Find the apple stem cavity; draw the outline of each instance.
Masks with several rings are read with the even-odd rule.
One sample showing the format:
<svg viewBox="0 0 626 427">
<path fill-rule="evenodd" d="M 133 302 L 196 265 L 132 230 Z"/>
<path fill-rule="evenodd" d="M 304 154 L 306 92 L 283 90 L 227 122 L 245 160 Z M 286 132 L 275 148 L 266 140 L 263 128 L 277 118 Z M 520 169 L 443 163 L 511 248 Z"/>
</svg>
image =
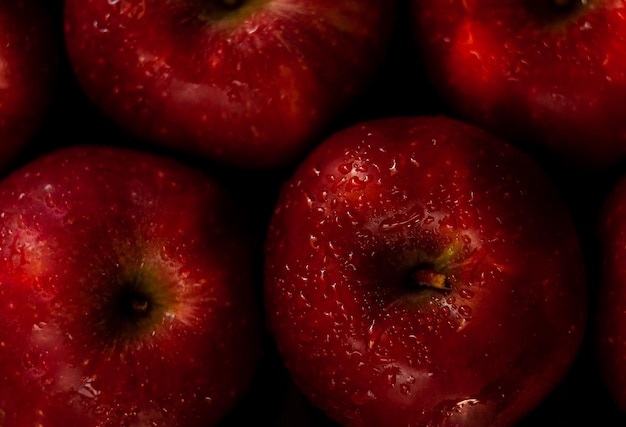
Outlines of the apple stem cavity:
<svg viewBox="0 0 626 427">
<path fill-rule="evenodd" d="M 210 1 L 206 1 L 203 6 L 203 10 L 200 16 L 203 20 L 211 22 L 237 22 L 259 9 L 270 0 L 212 0 Z"/>
<path fill-rule="evenodd" d="M 549 27 L 560 28 L 573 19 L 581 14 L 590 7 L 590 0 L 526 0 L 527 6 L 532 15 Z"/>
<path fill-rule="evenodd" d="M 143 337 L 150 335 L 156 326 L 165 315 L 165 305 L 171 298 L 167 291 L 155 285 L 159 283 L 158 278 L 150 276 L 142 277 L 122 281 L 116 291 L 108 297 L 105 303 L 95 315 L 97 324 L 101 325 L 102 334 L 108 348 L 114 348 L 119 344 L 126 346 L 141 342 Z"/>
<path fill-rule="evenodd" d="M 134 289 L 129 288 L 124 290 L 119 297 L 121 314 L 128 319 L 136 319 L 149 316 L 153 305 L 149 297 L 148 297 L 141 292 Z"/>
<path fill-rule="evenodd" d="M 131 306 L 132 308 L 133 313 L 137 315 L 143 315 L 148 312 L 150 305 L 149 301 L 146 299 L 140 297 L 140 298 L 133 299 Z"/>
<path fill-rule="evenodd" d="M 586 0 L 553 0 L 554 7 L 556 5 L 557 10 L 566 11 L 571 11 L 581 7 L 587 5 L 588 1 Z"/>
<path fill-rule="evenodd" d="M 234 10 L 240 7 L 241 7 L 244 2 L 244 0 L 221 0 L 221 4 L 223 9 L 228 10 Z"/>
</svg>

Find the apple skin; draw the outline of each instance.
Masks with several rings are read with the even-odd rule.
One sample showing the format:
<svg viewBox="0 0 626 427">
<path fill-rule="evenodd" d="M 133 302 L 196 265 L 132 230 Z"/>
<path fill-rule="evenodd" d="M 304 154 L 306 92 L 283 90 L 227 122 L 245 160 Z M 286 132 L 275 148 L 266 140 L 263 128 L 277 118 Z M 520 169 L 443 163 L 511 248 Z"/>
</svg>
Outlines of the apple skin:
<svg viewBox="0 0 626 427">
<path fill-rule="evenodd" d="M 559 10 L 557 0 L 492 0 L 412 0 L 412 26 L 420 57 L 434 86 L 448 109 L 448 114 L 476 124 L 541 155 L 578 169 L 594 172 L 615 168 L 626 163 L 626 105 L 623 101 L 626 95 L 626 2 L 589 0 L 584 7 L 581 1 L 560 2 L 568 5 Z"/>
<path fill-rule="evenodd" d="M 38 130 L 42 127 L 55 93 L 55 84 L 57 83 L 62 39 L 56 35 L 56 23 L 44 1 L 36 0 L 14 0 L 1 2 L 0 9 L 0 170 L 6 172 L 34 139 Z"/>
<path fill-rule="evenodd" d="M 174 160 L 127 149 L 77 145 L 51 152 L 16 170 L 0 184 L 0 384 L 0 424 L 4 427 L 35 425 L 58 426 L 119 426 L 134 425 L 186 426 L 215 425 L 249 387 L 262 351 L 258 297 L 252 286 L 252 247 L 231 195 L 213 178 Z"/>
<path fill-rule="evenodd" d="M 599 230 L 598 241 L 600 245 L 601 263 L 601 280 L 598 295 L 595 331 L 597 340 L 596 345 L 601 378 L 608 391 L 620 410 L 626 413 L 626 258 L 626 178 L 618 179 L 606 198 L 599 219 Z"/>
<path fill-rule="evenodd" d="M 65 2 L 65 39 L 74 72 L 81 86 L 92 101 L 118 125 L 144 140 L 240 167 L 258 169 L 289 167 L 297 162 L 334 121 L 367 86 L 384 59 L 394 22 L 395 1 L 383 0 L 336 1 L 332 0 L 246 0 L 229 12 L 210 11 L 226 1 L 163 0 L 137 1 L 70 0 Z"/>
<path fill-rule="evenodd" d="M 338 131 L 316 147 L 284 184 L 270 222 L 265 249 L 265 303 L 269 327 L 290 376 L 311 402 L 342 426 L 512 426 L 535 408 L 568 372 L 580 349 L 587 318 L 587 279 L 577 231 L 564 202 L 543 169 L 526 154 L 481 129 L 443 116 L 404 116 L 366 121 Z M 436 288 L 437 278 L 445 279 L 444 287 Z"/>
</svg>

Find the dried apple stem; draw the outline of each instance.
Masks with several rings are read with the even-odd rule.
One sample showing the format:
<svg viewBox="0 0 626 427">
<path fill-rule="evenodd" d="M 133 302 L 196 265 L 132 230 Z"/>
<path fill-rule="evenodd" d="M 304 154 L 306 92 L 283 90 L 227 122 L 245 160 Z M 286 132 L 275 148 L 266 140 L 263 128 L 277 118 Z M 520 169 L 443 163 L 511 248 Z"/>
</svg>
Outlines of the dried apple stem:
<svg viewBox="0 0 626 427">
<path fill-rule="evenodd" d="M 412 272 L 411 277 L 411 282 L 413 286 L 420 287 L 426 287 L 436 289 L 447 290 L 450 288 L 445 275 L 434 270 L 429 268 L 419 268 Z"/>
</svg>

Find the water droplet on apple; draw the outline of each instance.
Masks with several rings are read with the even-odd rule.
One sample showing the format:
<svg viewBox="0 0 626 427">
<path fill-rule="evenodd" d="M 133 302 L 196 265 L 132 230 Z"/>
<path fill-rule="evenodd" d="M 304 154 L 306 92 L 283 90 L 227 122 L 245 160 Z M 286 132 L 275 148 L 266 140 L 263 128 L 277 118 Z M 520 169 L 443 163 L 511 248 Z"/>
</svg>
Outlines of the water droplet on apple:
<svg viewBox="0 0 626 427">
<path fill-rule="evenodd" d="M 70 226 L 74 224 L 76 220 L 76 218 L 74 215 L 70 214 L 66 214 L 64 218 L 63 217 L 64 223 L 64 224 Z"/>
<path fill-rule="evenodd" d="M 95 20 L 92 24 L 94 29 L 95 29 L 100 32 L 105 33 L 110 31 L 106 25 L 107 24 L 101 24 L 99 21 Z"/>
<path fill-rule="evenodd" d="M 337 169 L 340 173 L 344 175 L 347 174 L 352 171 L 352 162 L 347 162 L 349 163 L 343 163 L 338 166 Z"/>
<path fill-rule="evenodd" d="M 461 305 L 458 309 L 459 314 L 467 318 L 472 316 L 472 310 L 469 306 L 465 305 Z"/>
<path fill-rule="evenodd" d="M 342 254 L 341 248 L 336 242 L 332 241 L 328 241 L 326 246 L 327 248 L 327 252 L 335 259 L 340 259 L 341 257 L 341 252 Z"/>
<path fill-rule="evenodd" d="M 252 35 L 253 34 L 258 30 L 258 25 L 251 25 L 246 27 L 246 32 L 248 35 Z"/>
<path fill-rule="evenodd" d="M 90 398 L 94 398 L 100 395 L 100 391 L 95 388 L 92 383 L 96 379 L 94 378 L 85 378 L 83 381 L 82 387 L 81 387 L 76 391 L 81 395 Z"/>
<path fill-rule="evenodd" d="M 314 235 L 310 234 L 312 235 L 309 235 L 309 242 L 310 246 L 314 249 L 317 250 L 319 249 L 319 245 L 318 238 Z"/>
<path fill-rule="evenodd" d="M 62 307 L 63 304 L 61 299 L 56 297 L 51 300 L 50 305 L 52 309 L 56 310 Z"/>
<path fill-rule="evenodd" d="M 377 321 L 373 320 L 368 329 L 368 336 L 369 334 L 368 343 L 368 348 L 372 349 L 372 348 L 376 347 L 385 336 L 386 329 Z"/>
<path fill-rule="evenodd" d="M 356 404 L 359 405 L 376 400 L 377 398 L 375 394 L 372 390 L 362 391 L 358 391 L 354 392 L 351 396 L 351 401 Z"/>
<path fill-rule="evenodd" d="M 416 223 L 423 218 L 424 214 L 424 210 L 420 207 L 416 207 L 405 213 L 403 213 L 392 216 L 381 221 L 378 227 L 380 231 L 387 232 L 395 231 L 413 224 Z"/>
<path fill-rule="evenodd" d="M 302 291 L 298 293 L 298 298 L 296 302 L 298 306 L 301 310 L 303 308 L 309 309 L 312 307 L 311 303 L 306 295 Z"/>
<path fill-rule="evenodd" d="M 397 375 L 398 377 L 399 372 L 399 368 L 395 367 L 391 367 L 391 368 L 386 369 L 382 372 L 386 380 L 386 383 L 392 387 L 396 385 Z"/>
<path fill-rule="evenodd" d="M 46 205 L 50 208 L 55 208 L 57 204 L 56 203 L 52 194 L 48 193 L 46 193 L 45 199 Z"/>
<path fill-rule="evenodd" d="M 471 299 L 475 295 L 473 291 L 469 289 L 465 288 L 461 288 L 459 291 L 459 294 L 462 298 L 467 299 Z"/>
<path fill-rule="evenodd" d="M 45 387 L 48 387 L 54 383 L 54 377 L 50 374 L 44 374 L 41 378 L 42 385 Z"/>
<path fill-rule="evenodd" d="M 167 247 L 163 246 L 161 246 L 160 251 L 160 256 L 163 261 L 169 261 L 171 258 L 169 253 Z"/>
<path fill-rule="evenodd" d="M 32 368 L 34 365 L 33 358 L 31 354 L 27 352 L 28 353 L 25 353 L 22 360 L 24 367 L 28 368 Z"/>
<path fill-rule="evenodd" d="M 411 394 L 411 388 L 409 385 L 405 384 L 401 384 L 400 387 L 400 391 L 403 395 L 408 396 Z"/>
<path fill-rule="evenodd" d="M 346 191 L 351 192 L 351 191 L 362 190 L 366 187 L 368 181 L 367 177 L 363 178 L 358 176 L 352 176 L 348 181 L 346 185 Z"/>
<path fill-rule="evenodd" d="M 480 402 L 478 399 L 474 398 L 466 398 L 468 399 L 463 399 L 455 403 L 452 409 L 456 412 L 461 412 L 469 407 L 479 404 Z"/>
</svg>

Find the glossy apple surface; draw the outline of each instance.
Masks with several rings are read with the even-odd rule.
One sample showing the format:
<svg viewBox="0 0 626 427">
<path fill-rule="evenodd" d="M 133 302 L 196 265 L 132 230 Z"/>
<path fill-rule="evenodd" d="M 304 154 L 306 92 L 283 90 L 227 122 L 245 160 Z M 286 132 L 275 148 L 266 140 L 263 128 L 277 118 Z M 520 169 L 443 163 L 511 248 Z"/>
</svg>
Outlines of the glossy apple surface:
<svg viewBox="0 0 626 427">
<path fill-rule="evenodd" d="M 344 426 L 512 426 L 543 400 L 568 371 L 581 345 L 587 314 L 586 271 L 576 231 L 568 211 L 546 174 L 530 157 L 481 130 L 442 116 L 405 117 L 367 121 L 337 132 L 320 144 L 284 185 L 272 216 L 266 243 L 265 285 L 267 317 L 281 356 L 294 381 L 313 404 Z"/>
<path fill-rule="evenodd" d="M 55 21 L 43 0 L 14 0 L 0 2 L 0 169 L 5 172 L 12 167 L 14 161 L 26 148 L 41 126 L 55 92 L 62 41 L 55 31 Z"/>
<path fill-rule="evenodd" d="M 508 139 L 578 168 L 600 170 L 625 164 L 626 159 L 626 105 L 623 101 L 626 95 L 626 5 L 623 1 L 539 0 L 412 0 L 413 30 L 423 62 L 451 113 L 488 129 Z"/>
<path fill-rule="evenodd" d="M 4 427 L 44 426 L 214 426 L 232 407 L 249 385 L 259 356 L 259 311 L 252 286 L 251 248 L 232 198 L 218 183 L 206 175 L 172 160 L 129 150 L 90 146 L 76 146 L 47 154 L 17 170 L 0 184 L 0 424 Z"/>
<path fill-rule="evenodd" d="M 366 86 L 383 60 L 394 17 L 394 1 L 384 0 L 337 1 L 333 0 L 222 0 L 142 1 L 70 0 L 65 2 L 65 25 L 66 43 L 75 74 L 89 98 L 120 126 L 145 140 L 242 167 L 257 169 L 290 166 L 317 140 L 330 124 Z"/>
</svg>

